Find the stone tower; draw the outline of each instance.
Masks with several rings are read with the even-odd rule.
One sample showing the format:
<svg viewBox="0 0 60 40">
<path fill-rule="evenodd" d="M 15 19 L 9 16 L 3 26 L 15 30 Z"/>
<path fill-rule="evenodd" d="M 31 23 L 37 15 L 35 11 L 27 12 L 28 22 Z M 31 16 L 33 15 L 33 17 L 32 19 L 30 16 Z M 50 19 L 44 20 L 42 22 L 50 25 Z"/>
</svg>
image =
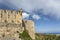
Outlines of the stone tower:
<svg viewBox="0 0 60 40">
<path fill-rule="evenodd" d="M 31 20 L 24 20 L 25 28 L 27 31 L 28 29 L 28 32 L 31 38 L 34 39 L 35 39 L 35 35 L 34 26 L 34 22 Z"/>
<path fill-rule="evenodd" d="M 24 31 L 24 27 L 21 25 L 23 25 L 22 20 L 22 10 L 14 11 L 16 10 L 0 10 L 0 40 L 9 40 L 7 39 L 14 40 L 20 40 L 19 33 L 22 33 Z M 31 20 L 23 20 L 23 21 L 25 25 L 26 30 L 27 29 L 29 34 L 32 39 L 36 39 L 35 38 L 34 32 L 35 34 L 34 29 L 34 22 Z"/>
<path fill-rule="evenodd" d="M 22 11 L 20 10 L 17 11 L 13 10 L 0 10 L 0 40 L 10 40 L 8 39 L 13 40 L 14 39 L 15 40 L 19 40 L 20 38 L 19 37 L 19 33 L 22 33 L 23 32 L 22 21 Z"/>
</svg>

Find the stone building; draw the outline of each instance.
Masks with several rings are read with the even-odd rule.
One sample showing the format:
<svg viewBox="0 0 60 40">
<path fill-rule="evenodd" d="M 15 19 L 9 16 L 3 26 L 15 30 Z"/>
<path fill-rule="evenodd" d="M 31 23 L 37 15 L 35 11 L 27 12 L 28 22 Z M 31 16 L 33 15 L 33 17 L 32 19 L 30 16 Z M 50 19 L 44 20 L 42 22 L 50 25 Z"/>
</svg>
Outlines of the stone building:
<svg viewBox="0 0 60 40">
<path fill-rule="evenodd" d="M 22 10 L 14 11 L 16 10 L 0 10 L 0 40 L 8 40 L 9 39 L 14 40 L 19 40 L 19 33 L 22 33 L 24 31 L 24 27 L 21 25 L 23 25 L 22 20 Z M 23 23 L 24 21 L 25 27 L 28 31 L 29 34 L 32 39 L 36 39 L 35 38 L 34 32 L 35 34 L 34 29 L 34 22 L 31 20 L 27 20 L 25 21 L 24 19 Z M 6 39 L 6 38 L 7 38 L 7 39 Z"/>
</svg>

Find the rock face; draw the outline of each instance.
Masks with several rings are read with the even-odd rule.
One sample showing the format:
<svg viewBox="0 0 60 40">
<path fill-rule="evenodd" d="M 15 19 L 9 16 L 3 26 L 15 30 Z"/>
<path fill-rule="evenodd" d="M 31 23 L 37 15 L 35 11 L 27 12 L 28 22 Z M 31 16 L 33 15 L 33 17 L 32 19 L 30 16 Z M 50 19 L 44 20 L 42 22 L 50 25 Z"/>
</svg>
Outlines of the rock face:
<svg viewBox="0 0 60 40">
<path fill-rule="evenodd" d="M 27 30 L 29 34 L 32 39 L 35 39 L 35 35 L 34 26 L 34 22 L 31 20 L 24 20 L 25 26 L 26 31 Z"/>
<path fill-rule="evenodd" d="M 28 30 L 28 32 L 31 38 L 34 39 L 35 39 L 35 37 L 34 32 L 35 34 L 34 29 L 34 22 L 31 20 L 25 20 L 23 21 L 24 23 L 24 27 L 22 25 L 23 25 L 22 21 L 22 10 L 14 11 L 16 10 L 0 10 L 0 40 L 9 40 L 7 39 L 12 40 L 20 40 L 19 35 L 20 32 L 21 34 L 24 30 L 25 27 L 26 30 Z"/>
</svg>

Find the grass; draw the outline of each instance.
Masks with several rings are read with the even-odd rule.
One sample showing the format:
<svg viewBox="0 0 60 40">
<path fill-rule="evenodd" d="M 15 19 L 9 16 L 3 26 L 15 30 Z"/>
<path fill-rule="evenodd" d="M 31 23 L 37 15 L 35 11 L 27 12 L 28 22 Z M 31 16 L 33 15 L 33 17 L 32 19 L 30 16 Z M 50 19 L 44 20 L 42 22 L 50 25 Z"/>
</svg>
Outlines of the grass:
<svg viewBox="0 0 60 40">
<path fill-rule="evenodd" d="M 24 40 L 32 40 L 30 36 L 29 35 L 27 30 L 24 30 L 22 34 L 21 33 L 21 38 Z"/>
<path fill-rule="evenodd" d="M 60 36 L 56 36 L 55 34 L 40 34 L 37 33 L 35 34 L 36 36 L 35 35 L 36 39 L 34 40 L 60 40 Z M 29 35 L 27 30 L 24 30 L 22 34 L 20 34 L 21 39 L 26 40 L 32 40 L 30 36 L 31 35 Z"/>
<path fill-rule="evenodd" d="M 56 36 L 55 34 L 38 34 L 37 32 L 36 36 L 36 40 L 60 40 L 60 36 Z"/>
</svg>

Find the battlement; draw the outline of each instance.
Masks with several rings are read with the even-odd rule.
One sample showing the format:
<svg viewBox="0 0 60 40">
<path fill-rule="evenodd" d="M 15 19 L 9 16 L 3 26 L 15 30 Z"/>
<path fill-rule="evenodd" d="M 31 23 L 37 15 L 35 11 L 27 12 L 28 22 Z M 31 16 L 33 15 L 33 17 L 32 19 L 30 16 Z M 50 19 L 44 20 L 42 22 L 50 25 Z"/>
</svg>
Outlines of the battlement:
<svg viewBox="0 0 60 40">
<path fill-rule="evenodd" d="M 13 23 L 19 24 L 23 22 L 21 22 L 22 18 L 22 10 L 14 11 L 16 10 L 0 10 L 0 22 L 4 22 Z"/>
</svg>

